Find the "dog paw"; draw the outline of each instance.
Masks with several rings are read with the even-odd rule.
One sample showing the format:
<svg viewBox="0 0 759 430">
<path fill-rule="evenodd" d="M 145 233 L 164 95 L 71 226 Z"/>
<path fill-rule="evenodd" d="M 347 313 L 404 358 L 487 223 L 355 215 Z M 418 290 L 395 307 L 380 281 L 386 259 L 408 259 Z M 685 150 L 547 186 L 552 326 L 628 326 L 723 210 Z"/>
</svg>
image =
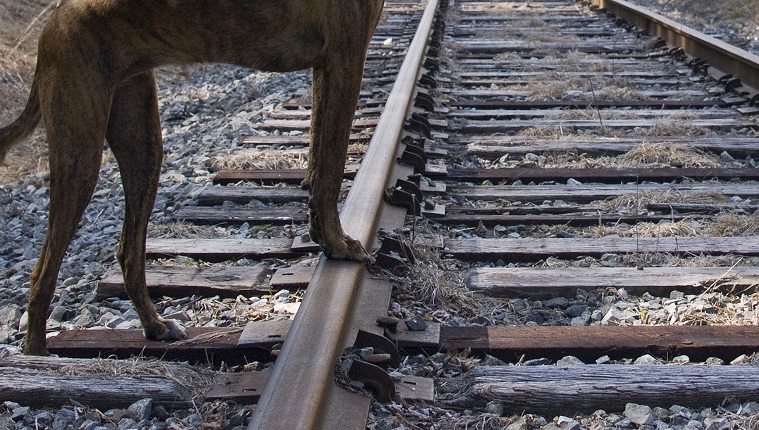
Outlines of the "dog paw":
<svg viewBox="0 0 759 430">
<path fill-rule="evenodd" d="M 145 330 L 145 337 L 149 339 L 164 341 L 174 341 L 187 338 L 187 333 L 185 328 L 176 320 L 159 318 L 158 323 L 152 331 Z"/>
<path fill-rule="evenodd" d="M 370 255 L 366 251 L 359 241 L 353 239 L 347 236 L 344 236 L 344 240 L 339 242 L 336 246 L 323 245 L 324 253 L 328 258 L 338 260 L 347 260 L 370 264 L 374 263 L 374 258 Z"/>
<path fill-rule="evenodd" d="M 176 320 L 171 319 L 163 320 L 168 330 L 169 338 L 164 340 L 175 340 L 184 339 L 188 337 L 187 332 L 185 328 Z"/>
</svg>

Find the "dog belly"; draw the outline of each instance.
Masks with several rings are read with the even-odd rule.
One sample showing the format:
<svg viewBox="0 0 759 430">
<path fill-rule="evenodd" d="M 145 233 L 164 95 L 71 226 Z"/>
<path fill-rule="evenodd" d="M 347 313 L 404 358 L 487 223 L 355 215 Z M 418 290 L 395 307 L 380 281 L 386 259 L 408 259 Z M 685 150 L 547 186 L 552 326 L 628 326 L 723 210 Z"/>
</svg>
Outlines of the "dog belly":
<svg viewBox="0 0 759 430">
<path fill-rule="evenodd" d="M 324 21 L 318 18 L 320 12 L 311 9 L 324 9 L 325 1 L 267 0 L 70 0 L 57 9 L 43 33 L 40 49 L 44 50 L 45 43 L 57 50 L 69 45 L 72 53 L 79 56 L 88 51 L 88 63 L 107 66 L 104 71 L 118 81 L 151 67 L 167 64 L 200 63 L 229 63 L 265 71 L 289 71 L 311 68 L 324 51 L 325 37 Z"/>
</svg>

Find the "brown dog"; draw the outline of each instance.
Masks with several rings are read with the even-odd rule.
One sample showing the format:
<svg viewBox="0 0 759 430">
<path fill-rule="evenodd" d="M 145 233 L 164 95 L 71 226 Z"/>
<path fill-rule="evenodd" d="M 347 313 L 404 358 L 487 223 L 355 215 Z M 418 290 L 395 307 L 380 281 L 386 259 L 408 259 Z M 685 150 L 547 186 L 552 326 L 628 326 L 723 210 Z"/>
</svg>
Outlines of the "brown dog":
<svg viewBox="0 0 759 430">
<path fill-rule="evenodd" d="M 367 254 L 361 244 L 344 234 L 338 217 L 337 204 L 351 124 L 359 93 L 367 47 L 381 13 L 382 0 L 71 0 L 57 8 L 43 31 L 39 43 L 37 68 L 27 105 L 18 120 L 0 130 L 0 163 L 12 145 L 29 135 L 40 119 L 44 119 L 49 147 L 50 173 L 50 212 L 47 236 L 31 278 L 31 289 L 28 306 L 29 324 L 24 349 L 27 354 L 46 354 L 46 321 L 62 259 L 96 184 L 105 138 L 119 163 L 126 200 L 124 224 L 117 256 L 123 272 L 126 290 L 138 313 L 147 339 L 174 340 L 187 336 L 185 330 L 175 321 L 159 318 L 150 300 L 145 281 L 145 242 L 148 219 L 156 196 L 163 150 L 153 68 L 160 65 L 199 62 L 229 63 L 267 71 L 288 71 L 313 68 L 313 93 L 309 166 L 304 186 L 310 190 L 310 234 L 329 258 L 367 261 Z"/>
</svg>

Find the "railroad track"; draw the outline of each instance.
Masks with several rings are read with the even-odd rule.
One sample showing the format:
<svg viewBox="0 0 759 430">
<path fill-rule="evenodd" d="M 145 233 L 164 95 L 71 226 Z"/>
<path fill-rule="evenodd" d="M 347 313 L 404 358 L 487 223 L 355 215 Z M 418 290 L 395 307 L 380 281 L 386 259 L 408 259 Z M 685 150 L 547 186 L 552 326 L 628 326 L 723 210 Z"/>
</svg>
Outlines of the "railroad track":
<svg viewBox="0 0 759 430">
<path fill-rule="evenodd" d="M 432 378 L 386 373 L 408 355 L 463 350 L 513 363 L 553 361 L 571 355 L 587 363 L 621 362 L 647 353 L 666 361 L 685 354 L 694 362 L 716 357 L 728 361 L 759 349 L 756 313 L 745 317 L 746 325 L 712 325 L 715 294 L 738 295 L 755 287 L 759 273 L 751 259 L 759 254 L 759 241 L 753 232 L 756 192 L 755 82 L 757 59 L 734 49 L 693 34 L 658 16 L 646 17 L 623 1 L 502 3 L 498 2 L 387 2 L 385 16 L 370 47 L 364 89 L 354 125 L 355 159 L 346 170 L 346 195 L 341 213 L 346 232 L 374 249 L 378 265 L 371 267 L 308 257 L 318 250 L 305 234 L 306 193 L 297 188 L 305 173 L 300 170 L 221 170 L 197 199 L 198 206 L 181 208 L 175 217 L 190 223 L 286 226 L 282 235 L 259 239 L 152 239 L 148 246 L 152 257 L 181 256 L 208 261 L 280 259 L 289 262 L 275 271 L 268 266 L 152 267 L 148 275 L 154 295 L 258 295 L 277 289 L 307 290 L 294 320 L 250 322 L 243 328 L 190 328 L 191 341 L 170 345 L 142 340 L 139 330 L 65 331 L 48 341 L 51 352 L 72 357 L 140 354 L 217 363 L 276 362 L 267 371 L 220 374 L 208 397 L 258 403 L 248 428 L 364 428 L 372 402 L 362 388 L 384 401 L 395 399 L 479 410 L 495 400 L 516 413 L 566 414 L 624 409 L 625 403 L 658 404 L 719 404 L 727 396 L 755 398 L 759 389 L 750 366 L 660 366 L 655 374 L 618 363 L 581 366 L 484 366 L 436 387 Z M 414 285 L 425 283 L 416 267 L 430 257 L 460 273 L 445 274 L 493 305 L 491 318 L 471 314 L 458 319 L 429 312 L 420 327 L 388 316 L 388 302 L 394 316 L 411 317 L 416 311 Z M 288 106 L 271 114 L 264 128 L 297 133 L 246 137 L 241 145 L 293 148 L 307 145 L 308 105 Z M 686 294 L 700 295 L 699 309 L 689 321 L 656 319 L 658 312 Z M 630 294 L 641 298 L 634 309 L 615 309 L 613 297 Z M 118 294 L 118 272 L 101 282 L 100 296 Z M 748 226 L 725 237 L 716 233 L 724 222 Z M 527 313 L 527 306 L 550 302 L 544 313 Z M 563 392 L 556 389 L 558 380 L 572 385 Z M 426 297 L 432 309 L 440 309 L 440 301 Z M 627 22 L 605 15 L 599 5 Z M 677 39 L 688 41 L 684 47 L 672 46 Z M 640 34 L 631 23 L 649 31 Z M 696 57 L 708 57 L 717 67 Z"/>
</svg>

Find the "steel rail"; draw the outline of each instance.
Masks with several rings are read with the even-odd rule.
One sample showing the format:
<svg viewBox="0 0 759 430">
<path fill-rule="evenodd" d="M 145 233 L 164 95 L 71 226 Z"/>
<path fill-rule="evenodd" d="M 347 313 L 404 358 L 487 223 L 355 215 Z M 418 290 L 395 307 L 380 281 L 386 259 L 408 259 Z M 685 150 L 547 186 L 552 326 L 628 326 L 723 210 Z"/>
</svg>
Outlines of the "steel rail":
<svg viewBox="0 0 759 430">
<path fill-rule="evenodd" d="M 603 8 L 618 17 L 634 24 L 638 27 L 664 40 L 671 46 L 682 48 L 687 54 L 705 61 L 713 69 L 724 75 L 730 74 L 739 78 L 748 91 L 752 96 L 759 92 L 759 56 L 753 54 L 712 37 L 644 8 L 622 0 L 589 0 L 590 4 Z"/>
<path fill-rule="evenodd" d="M 356 291 L 366 275 L 366 268 L 360 263 L 329 260 L 322 256 L 274 366 L 248 427 L 249 430 L 300 429 L 329 429 L 328 414 L 341 413 L 338 405 L 331 404 L 350 393 L 335 384 L 335 364 L 344 349 L 352 343 L 355 329 L 345 326 L 355 304 Z M 341 211 L 341 222 L 346 233 L 366 245 L 372 244 L 377 232 L 384 191 L 390 180 L 389 173 L 396 158 L 397 149 L 405 118 L 409 110 L 437 8 L 439 0 L 430 0 L 409 48 L 355 179 Z"/>
</svg>

